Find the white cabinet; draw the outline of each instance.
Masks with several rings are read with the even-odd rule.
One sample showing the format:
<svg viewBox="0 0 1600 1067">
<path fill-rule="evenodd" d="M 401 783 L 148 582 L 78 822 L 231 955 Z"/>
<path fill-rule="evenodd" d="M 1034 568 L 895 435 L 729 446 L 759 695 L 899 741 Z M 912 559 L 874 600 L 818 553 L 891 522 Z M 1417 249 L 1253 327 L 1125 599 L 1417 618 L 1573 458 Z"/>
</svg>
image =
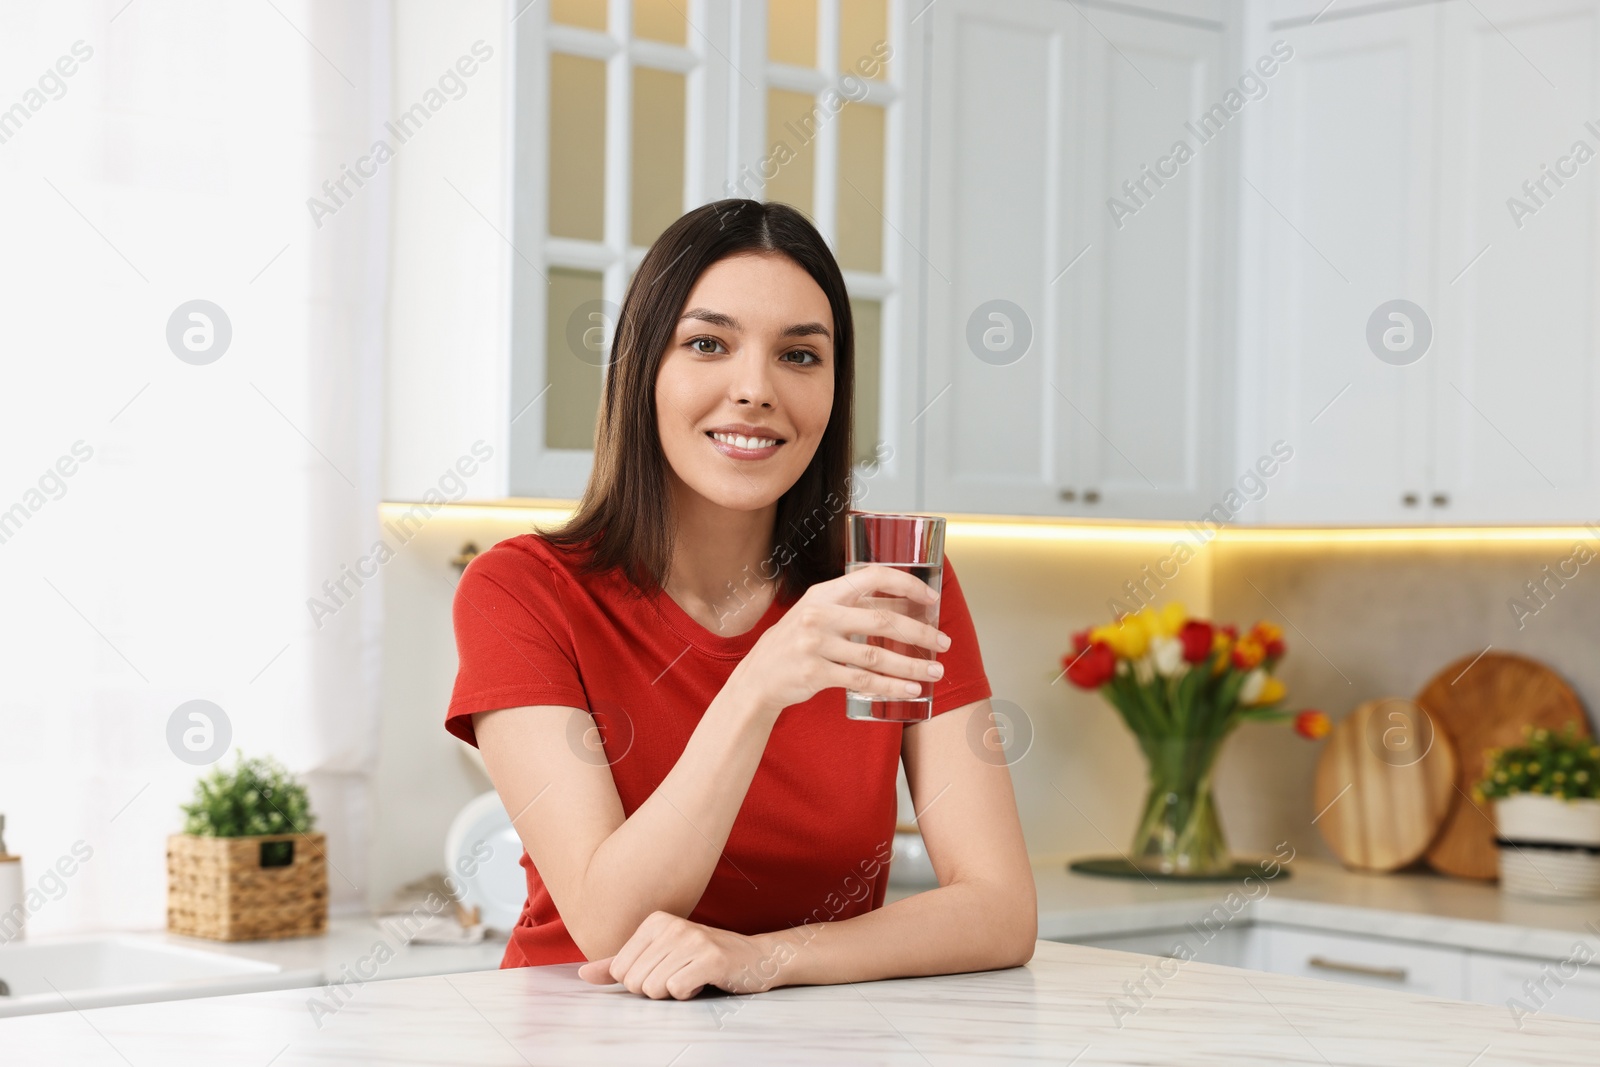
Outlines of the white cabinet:
<svg viewBox="0 0 1600 1067">
<path fill-rule="evenodd" d="M 1437 293 L 1434 405 L 1434 490 L 1447 500 L 1439 519 L 1455 522 L 1590 521 L 1600 483 L 1600 360 L 1596 360 L 1596 306 L 1600 291 L 1600 111 L 1600 5 L 1588 0 L 1477 0 L 1477 5 L 1445 5 L 1440 60 L 1440 198 L 1436 263 Z"/>
<path fill-rule="evenodd" d="M 1600 1020 L 1600 974 L 1594 970 L 1594 950 L 1591 944 L 1587 964 L 1581 954 L 1555 961 L 1474 952 L 1468 954 L 1466 999 L 1498 1006 L 1511 1013 L 1512 1020 L 1523 1022 L 1541 1013 Z"/>
<path fill-rule="evenodd" d="M 1271 34 L 1293 48 L 1265 99 L 1259 168 L 1244 176 L 1242 208 L 1252 216 L 1256 255 L 1245 312 L 1258 332 L 1250 371 L 1260 390 L 1255 438 L 1257 450 L 1280 438 L 1295 450 L 1250 518 L 1274 522 L 1424 522 L 1429 443 L 1427 409 L 1433 364 L 1427 359 L 1403 367 L 1380 361 L 1365 345 L 1366 321 L 1377 306 L 1394 298 L 1432 304 L 1430 237 L 1435 170 L 1432 131 L 1436 8 L 1425 5 L 1290 28 Z"/>
<path fill-rule="evenodd" d="M 1192 928 L 1176 928 L 1101 938 L 1079 938 L 1072 942 L 1076 944 L 1180 960 L 1259 969 L 1254 953 L 1254 929 L 1246 924 L 1213 930 Z"/>
<path fill-rule="evenodd" d="M 707 0 L 681 46 L 558 22 L 539 4 L 515 24 L 516 90 L 482 127 L 515 131 L 515 143 L 465 156 L 485 182 L 444 194 L 474 227 L 483 220 L 500 260 L 471 276 L 470 323 L 511 321 L 454 349 L 437 339 L 403 345 L 391 364 L 387 495 L 418 498 L 479 437 L 495 452 L 471 495 L 577 495 L 587 477 L 600 374 L 592 352 L 567 353 L 585 320 L 613 312 L 652 235 L 635 228 L 637 173 L 662 174 L 674 209 L 735 192 L 803 203 L 840 255 L 861 327 L 857 456 L 884 445 L 862 506 L 942 512 L 1197 520 L 1261 457 L 1291 453 L 1234 522 L 1350 524 L 1590 522 L 1600 484 L 1600 0 L 1477 0 L 1473 3 L 1131 0 L 1110 5 L 1041 0 L 888 2 L 886 77 L 856 79 L 849 105 L 809 126 L 783 116 L 843 85 L 858 47 L 844 37 L 850 0 L 818 0 L 808 54 L 794 61 L 769 58 L 768 0 Z M 1403 299 L 1420 307 L 1411 336 L 1431 335 L 1419 358 L 1373 352 L 1368 334 L 1402 326 L 1384 306 Z M 785 130 L 811 130 L 774 180 L 759 177 Z M 552 125 L 563 104 L 584 103 L 590 116 Z M 561 199 L 559 178 L 589 197 Z M 1208 136 L 1196 127 L 1227 111 Z"/>
<path fill-rule="evenodd" d="M 688 210 L 729 196 L 788 202 L 809 216 L 836 256 L 851 299 L 856 344 L 855 489 L 857 503 L 879 509 L 911 508 L 917 495 L 917 338 L 922 316 L 915 280 L 921 252 L 908 235 L 920 232 L 924 25 L 912 24 L 917 10 L 899 1 L 860 12 L 847 0 L 817 0 L 809 5 L 771 4 L 766 0 L 702 0 L 687 17 L 682 5 L 618 1 L 608 4 L 526 6 L 515 25 L 516 92 L 512 116 L 511 232 L 500 234 L 511 303 L 509 338 L 491 362 L 498 412 L 473 419 L 507 456 L 499 496 L 576 498 L 591 473 L 597 413 L 621 304 L 647 251 L 671 222 Z M 403 385 L 412 396 L 428 398 L 431 384 L 418 379 Z"/>
<path fill-rule="evenodd" d="M 1062 436 L 1064 403 L 1052 385 L 1063 330 L 1048 281 L 1070 258 L 1066 151 L 1071 142 L 1066 95 L 1078 42 L 1074 16 L 1067 6 L 1047 0 L 1023 0 L 1000 7 L 977 0 L 947 0 L 931 8 L 928 197 L 927 338 L 923 404 L 924 510 L 1037 514 L 1056 511 L 1069 450 Z M 974 333 L 982 359 L 968 339 Z"/>
<path fill-rule="evenodd" d="M 1514 1022 L 1545 1014 L 1600 1020 L 1600 952 L 1589 937 L 1576 937 L 1571 953 L 1560 959 L 1529 958 L 1447 946 L 1242 919 L 1203 938 L 1197 926 L 1146 930 L 1103 937 L 1071 937 L 1071 943 L 1160 957 L 1174 958 L 1476 1002 L 1509 1011 Z"/>
<path fill-rule="evenodd" d="M 1466 954 L 1464 950 L 1385 939 L 1333 933 L 1269 924 L 1256 924 L 1260 969 L 1278 973 L 1343 982 L 1462 1000 L 1466 993 Z"/>
<path fill-rule="evenodd" d="M 1597 297 L 1600 293 L 1600 186 L 1587 171 L 1600 144 L 1600 125 L 1585 125 L 1600 112 L 1600 27 L 1595 0 L 1500 0 L 1476 5 L 1427 4 L 1289 24 L 1271 32 L 1295 49 L 1267 103 L 1260 143 L 1247 155 L 1245 201 L 1255 239 L 1242 313 L 1260 318 L 1245 361 L 1261 384 L 1254 439 L 1285 439 L 1296 452 L 1251 518 L 1275 522 L 1517 523 L 1589 520 L 1600 481 L 1600 365 L 1595 358 Z M 1415 303 L 1413 350 L 1381 357 L 1370 346 L 1371 323 L 1406 326 L 1379 311 L 1395 299 Z M 1432 336 L 1425 353 L 1415 342 L 1425 330 Z"/>
<path fill-rule="evenodd" d="M 1215 267 L 1227 258 L 1225 188 L 1235 172 L 1225 126 L 1201 141 L 1196 125 L 1224 95 L 1222 29 L 1118 12 L 1098 11 L 1080 40 L 1076 132 L 1069 161 L 1074 172 L 1073 236 L 1057 269 L 1082 256 L 1053 286 L 1061 291 L 1064 332 L 1058 380 L 1061 426 L 1071 431 L 1065 488 L 1076 492 L 1083 516 L 1194 519 L 1217 499 L 1218 470 L 1233 409 L 1222 386 L 1229 364 L 1222 345 L 1224 273 Z"/>
<path fill-rule="evenodd" d="M 1183 164 L 1161 161 L 1185 133 L 1184 122 L 1216 100 L 1222 24 L 1160 19 L 1098 8 L 1090 16 L 1053 0 L 990 4 L 975 0 L 948 0 L 931 9 L 926 369 L 924 395 L 925 510 L 1185 519 L 1201 512 L 1212 495 L 1228 405 L 1215 403 L 1220 369 L 1217 250 L 1227 152 L 1201 150 Z"/>
</svg>

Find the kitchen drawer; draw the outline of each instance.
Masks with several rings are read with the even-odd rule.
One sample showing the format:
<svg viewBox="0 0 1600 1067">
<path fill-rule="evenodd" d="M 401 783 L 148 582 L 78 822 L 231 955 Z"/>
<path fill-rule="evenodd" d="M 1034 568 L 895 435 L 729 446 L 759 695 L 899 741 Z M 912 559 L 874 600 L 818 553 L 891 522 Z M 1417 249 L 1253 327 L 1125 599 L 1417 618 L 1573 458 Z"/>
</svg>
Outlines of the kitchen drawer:
<svg viewBox="0 0 1600 1067">
<path fill-rule="evenodd" d="M 1499 1006 L 1511 1014 L 1513 1021 L 1524 1023 L 1534 1015 L 1549 1014 L 1600 1020 L 1600 959 L 1596 959 L 1591 948 L 1589 964 L 1581 964 L 1584 955 L 1575 954 L 1561 960 L 1547 960 L 1474 952 L 1468 954 L 1465 999 Z"/>
<path fill-rule="evenodd" d="M 1074 938 L 1070 943 L 1161 957 L 1170 957 L 1231 966 L 1254 966 L 1253 962 L 1247 955 L 1247 944 L 1255 932 L 1246 924 L 1214 931 L 1209 941 L 1203 941 L 1193 928 L 1188 927 L 1143 931 L 1124 935 L 1099 938 Z"/>
<path fill-rule="evenodd" d="M 1467 952 L 1410 942 L 1337 934 L 1259 923 L 1255 928 L 1261 969 L 1268 971 L 1465 1000 Z"/>
</svg>

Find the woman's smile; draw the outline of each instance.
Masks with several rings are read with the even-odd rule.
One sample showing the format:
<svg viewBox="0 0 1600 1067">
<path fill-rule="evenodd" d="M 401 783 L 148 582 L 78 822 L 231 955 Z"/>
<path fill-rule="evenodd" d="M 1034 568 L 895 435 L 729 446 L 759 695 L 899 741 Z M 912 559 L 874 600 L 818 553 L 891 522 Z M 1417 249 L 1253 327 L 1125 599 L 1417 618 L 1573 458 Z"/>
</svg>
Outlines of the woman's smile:
<svg viewBox="0 0 1600 1067">
<path fill-rule="evenodd" d="M 761 460 L 775 455 L 784 442 L 780 439 L 758 437 L 712 431 L 707 431 L 706 435 L 716 449 L 723 454 L 739 460 Z"/>
</svg>

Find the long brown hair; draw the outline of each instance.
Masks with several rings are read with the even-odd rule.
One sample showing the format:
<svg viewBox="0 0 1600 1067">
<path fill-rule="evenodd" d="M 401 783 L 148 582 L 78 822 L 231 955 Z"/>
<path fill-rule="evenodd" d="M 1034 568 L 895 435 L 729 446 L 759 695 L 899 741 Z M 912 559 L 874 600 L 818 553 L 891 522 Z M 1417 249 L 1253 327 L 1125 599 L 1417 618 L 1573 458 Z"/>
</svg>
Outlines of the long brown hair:
<svg viewBox="0 0 1600 1067">
<path fill-rule="evenodd" d="M 725 257 L 745 253 L 779 253 L 791 259 L 814 279 L 829 300 L 834 320 L 834 396 L 829 422 L 809 466 L 778 501 L 772 553 L 757 578 L 780 581 L 778 596 L 795 599 L 810 585 L 842 574 L 844 554 L 844 514 L 850 503 L 854 377 L 853 325 L 848 293 L 835 258 L 816 229 L 799 210 L 782 203 L 730 198 L 703 205 L 678 218 L 651 246 L 630 283 L 616 323 L 612 358 L 605 371 L 592 471 L 577 510 L 562 527 L 542 534 L 554 546 L 589 549 L 579 568 L 588 574 L 618 568 L 642 595 L 660 592 L 668 575 L 676 533 L 666 475 L 667 461 L 658 435 L 655 390 L 657 374 L 691 290 L 706 269 Z"/>
</svg>

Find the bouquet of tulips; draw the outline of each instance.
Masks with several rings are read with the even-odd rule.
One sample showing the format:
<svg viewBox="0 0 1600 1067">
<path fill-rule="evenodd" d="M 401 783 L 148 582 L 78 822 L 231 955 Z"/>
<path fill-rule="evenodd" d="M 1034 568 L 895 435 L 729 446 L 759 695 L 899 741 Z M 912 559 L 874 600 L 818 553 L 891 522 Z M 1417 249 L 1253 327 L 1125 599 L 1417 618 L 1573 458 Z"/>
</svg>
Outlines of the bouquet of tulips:
<svg viewBox="0 0 1600 1067">
<path fill-rule="evenodd" d="M 1331 729 L 1327 716 L 1317 710 L 1289 711 L 1282 707 L 1287 688 L 1273 673 L 1287 651 L 1281 628 L 1262 620 L 1241 636 L 1236 627 L 1189 617 L 1181 604 L 1170 603 L 1158 609 L 1149 605 L 1114 622 L 1073 634 L 1073 651 L 1061 659 L 1067 679 L 1080 688 L 1100 691 L 1133 732 L 1149 767 L 1149 789 L 1129 861 L 1151 874 L 1206 876 L 1229 870 L 1231 864 L 1212 796 L 1212 767 L 1223 740 L 1240 721 L 1292 721 L 1298 734 L 1315 741 Z"/>
<path fill-rule="evenodd" d="M 1261 620 L 1241 637 L 1236 627 L 1188 617 L 1181 603 L 1169 603 L 1158 609 L 1148 606 L 1117 621 L 1073 634 L 1074 649 L 1061 660 L 1068 680 L 1083 689 L 1100 689 L 1135 734 L 1196 737 L 1221 736 L 1242 720 L 1293 721 L 1297 732 L 1313 741 L 1326 735 L 1330 728 L 1328 717 L 1316 709 L 1294 712 L 1279 709 L 1287 689 L 1273 672 L 1287 650 L 1281 628 Z"/>
</svg>

